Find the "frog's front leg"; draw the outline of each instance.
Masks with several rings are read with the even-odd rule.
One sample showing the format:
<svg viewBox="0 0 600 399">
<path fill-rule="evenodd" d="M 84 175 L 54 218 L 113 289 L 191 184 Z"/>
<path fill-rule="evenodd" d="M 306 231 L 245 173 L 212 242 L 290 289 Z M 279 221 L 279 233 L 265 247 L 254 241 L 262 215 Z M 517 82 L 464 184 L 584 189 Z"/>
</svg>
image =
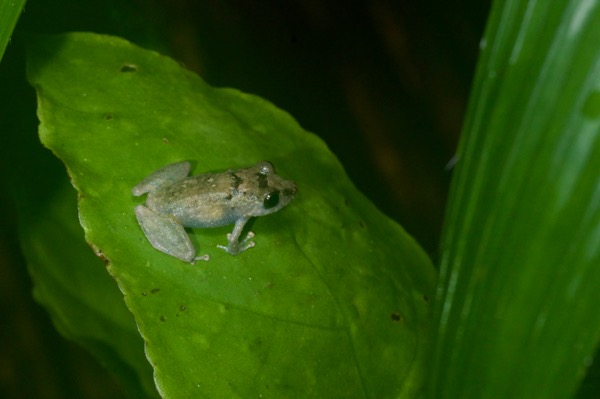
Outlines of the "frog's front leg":
<svg viewBox="0 0 600 399">
<path fill-rule="evenodd" d="M 139 205 L 135 208 L 135 212 L 139 225 L 152 246 L 162 252 L 187 262 L 193 263 L 197 260 L 209 260 L 209 255 L 195 257 L 195 250 L 192 243 L 183 226 L 175 220 L 167 215 L 157 213 L 143 205 Z"/>
<path fill-rule="evenodd" d="M 236 255 L 250 248 L 256 246 L 254 242 L 250 240 L 254 237 L 254 233 L 250 231 L 244 239 L 239 243 L 239 238 L 242 232 L 245 225 L 249 219 L 248 217 L 237 219 L 232 233 L 227 234 L 228 242 L 228 246 L 217 245 L 217 247 L 223 249 L 227 252 L 232 255 Z"/>
</svg>

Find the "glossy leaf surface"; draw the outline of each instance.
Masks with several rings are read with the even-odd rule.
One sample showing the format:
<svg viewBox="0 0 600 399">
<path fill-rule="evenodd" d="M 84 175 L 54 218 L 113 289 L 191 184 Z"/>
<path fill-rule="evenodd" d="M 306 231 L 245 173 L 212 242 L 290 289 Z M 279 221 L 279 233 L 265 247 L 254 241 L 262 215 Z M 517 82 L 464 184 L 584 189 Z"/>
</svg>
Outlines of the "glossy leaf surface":
<svg viewBox="0 0 600 399">
<path fill-rule="evenodd" d="M 600 280 L 600 62 L 600 3 L 596 1 L 573 1 L 541 2 L 507 1 L 495 3 L 482 46 L 483 50 L 461 144 L 445 229 L 437 312 L 439 327 L 430 397 L 493 398 L 566 398 L 572 395 L 591 360 L 600 334 L 600 320 L 597 316 Z"/>
<path fill-rule="evenodd" d="M 139 48 L 118 38 L 89 34 L 71 34 L 39 40 L 30 48 L 29 79 L 38 92 L 41 141 L 63 161 L 79 194 L 79 216 L 88 241 L 106 262 L 111 275 L 116 279 L 144 339 L 159 391 L 166 397 L 399 397 L 412 397 L 421 391 L 430 324 L 428 299 L 432 292 L 434 273 L 431 264 L 419 247 L 400 227 L 379 212 L 349 181 L 337 160 L 317 137 L 302 130 L 291 117 L 263 99 L 229 89 L 214 89 L 170 59 Z M 224 243 L 231 227 L 190 231 L 196 249 L 211 256 L 210 262 L 185 263 L 151 248 L 137 224 L 132 209 L 144 199 L 131 196 L 131 188 L 150 173 L 167 164 L 184 160 L 192 161 L 192 174 L 250 166 L 263 159 L 273 162 L 279 175 L 297 182 L 298 195 L 284 210 L 252 221 L 257 246 L 233 258 L 215 246 Z"/>
</svg>

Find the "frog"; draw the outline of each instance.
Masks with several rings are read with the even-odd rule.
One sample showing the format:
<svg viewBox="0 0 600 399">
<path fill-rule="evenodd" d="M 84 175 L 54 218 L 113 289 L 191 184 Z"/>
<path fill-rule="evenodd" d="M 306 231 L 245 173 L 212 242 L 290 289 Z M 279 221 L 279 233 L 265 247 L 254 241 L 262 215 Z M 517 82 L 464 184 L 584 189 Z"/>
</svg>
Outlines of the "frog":
<svg viewBox="0 0 600 399">
<path fill-rule="evenodd" d="M 200 174 L 190 177 L 191 164 L 188 160 L 167 165 L 149 175 L 131 189 L 132 194 L 137 197 L 147 194 L 145 204 L 137 205 L 134 210 L 137 221 L 146 238 L 155 249 L 181 260 L 193 264 L 199 260 L 211 260 L 209 255 L 196 256 L 196 251 L 185 228 L 211 228 L 234 224 L 232 232 L 227 234 L 228 245 L 216 245 L 233 256 L 237 255 L 255 246 L 254 233 L 250 231 L 240 240 L 245 225 L 252 218 L 272 214 L 287 206 L 292 200 L 297 192 L 296 183 L 277 175 L 273 165 L 267 161 L 261 161 L 250 167 L 234 170 L 230 169 L 224 172 Z"/>
</svg>

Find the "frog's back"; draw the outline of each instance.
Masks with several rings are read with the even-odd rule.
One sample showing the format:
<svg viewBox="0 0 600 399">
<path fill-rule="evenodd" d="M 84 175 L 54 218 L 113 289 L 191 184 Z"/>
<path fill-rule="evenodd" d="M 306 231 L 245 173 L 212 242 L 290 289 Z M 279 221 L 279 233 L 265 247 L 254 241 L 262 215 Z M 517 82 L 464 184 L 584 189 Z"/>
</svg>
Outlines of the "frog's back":
<svg viewBox="0 0 600 399">
<path fill-rule="evenodd" d="M 148 195 L 147 205 L 158 213 L 170 215 L 185 227 L 199 228 L 220 226 L 230 224 L 236 221 L 239 217 L 230 204 L 232 196 L 232 179 L 226 172 L 217 174 L 206 174 L 189 177 L 183 180 L 164 186 Z"/>
</svg>

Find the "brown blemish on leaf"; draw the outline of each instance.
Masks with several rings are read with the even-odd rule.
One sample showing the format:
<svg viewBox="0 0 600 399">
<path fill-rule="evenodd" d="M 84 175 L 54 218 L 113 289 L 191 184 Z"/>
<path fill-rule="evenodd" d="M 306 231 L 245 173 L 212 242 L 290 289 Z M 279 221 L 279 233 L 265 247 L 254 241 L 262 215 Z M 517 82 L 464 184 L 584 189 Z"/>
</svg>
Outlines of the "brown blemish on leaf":
<svg viewBox="0 0 600 399">
<path fill-rule="evenodd" d="M 403 317 L 397 312 L 393 312 L 391 315 L 391 317 L 392 321 L 396 322 L 400 322 L 403 321 Z"/>
<path fill-rule="evenodd" d="M 120 71 L 126 73 L 136 72 L 137 70 L 137 65 L 133 64 L 125 64 L 121 67 Z"/>
</svg>

